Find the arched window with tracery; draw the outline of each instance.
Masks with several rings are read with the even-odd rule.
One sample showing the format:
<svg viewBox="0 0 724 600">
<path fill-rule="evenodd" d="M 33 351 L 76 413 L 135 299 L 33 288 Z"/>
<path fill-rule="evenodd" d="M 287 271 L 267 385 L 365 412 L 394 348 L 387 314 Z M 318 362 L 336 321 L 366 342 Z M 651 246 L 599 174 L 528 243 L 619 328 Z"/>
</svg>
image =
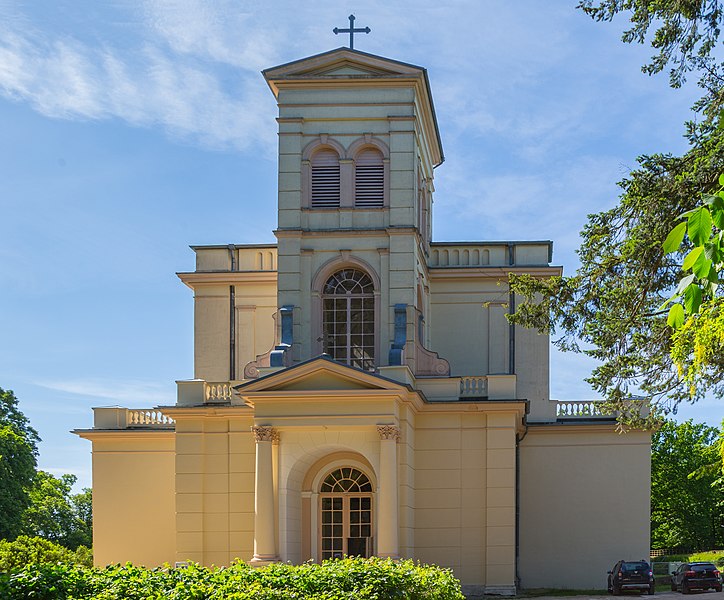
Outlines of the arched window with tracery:
<svg viewBox="0 0 724 600">
<path fill-rule="evenodd" d="M 361 471 L 352 467 L 341 467 L 326 476 L 320 487 L 320 524 L 319 539 L 321 543 L 321 559 L 340 558 L 345 555 L 369 557 L 372 553 L 372 485 L 368 477 Z"/>
<path fill-rule="evenodd" d="M 361 208 L 375 208 L 384 206 L 384 162 L 382 153 L 374 148 L 365 148 L 355 158 L 355 206 Z"/>
<path fill-rule="evenodd" d="M 311 162 L 311 208 L 338 208 L 340 205 L 340 166 L 338 153 L 333 150 L 328 148 L 317 151 L 312 157 Z"/>
<path fill-rule="evenodd" d="M 328 278 L 322 290 L 323 308 L 323 329 L 324 351 L 336 360 L 364 370 L 374 370 L 375 364 L 374 285 L 369 275 L 355 268 L 346 268 L 336 272 Z"/>
</svg>

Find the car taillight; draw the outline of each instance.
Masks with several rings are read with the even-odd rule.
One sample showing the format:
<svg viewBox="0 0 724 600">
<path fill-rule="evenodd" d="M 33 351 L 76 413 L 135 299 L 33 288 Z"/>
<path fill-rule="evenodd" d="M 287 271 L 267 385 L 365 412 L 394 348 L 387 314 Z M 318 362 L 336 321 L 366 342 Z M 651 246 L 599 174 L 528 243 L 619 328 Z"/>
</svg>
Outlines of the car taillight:
<svg viewBox="0 0 724 600">
<path fill-rule="evenodd" d="M 649 571 L 649 576 L 652 577 L 653 577 L 653 571 Z"/>
<path fill-rule="evenodd" d="M 721 573 L 717 570 L 714 570 L 713 573 L 714 576 L 719 576 L 720 574 Z"/>
<path fill-rule="evenodd" d="M 685 574 L 685 576 L 692 577 L 694 577 L 696 573 L 694 572 L 696 571 L 686 571 Z"/>
<path fill-rule="evenodd" d="M 623 572 L 621 571 L 619 571 L 618 574 L 619 577 L 623 577 Z"/>
</svg>

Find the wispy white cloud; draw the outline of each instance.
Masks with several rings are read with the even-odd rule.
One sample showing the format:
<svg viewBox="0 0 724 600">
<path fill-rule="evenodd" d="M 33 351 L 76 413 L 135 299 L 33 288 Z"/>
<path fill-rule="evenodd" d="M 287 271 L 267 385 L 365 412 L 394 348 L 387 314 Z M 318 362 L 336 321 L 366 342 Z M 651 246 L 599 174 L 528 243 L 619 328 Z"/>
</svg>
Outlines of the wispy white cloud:
<svg viewBox="0 0 724 600">
<path fill-rule="evenodd" d="M 173 404 L 175 400 L 175 389 L 170 385 L 164 385 L 154 382 L 134 380 L 90 379 L 74 379 L 70 380 L 39 381 L 34 384 L 48 389 L 74 395 L 91 397 L 100 401 L 114 401 L 128 407 L 132 407 Z"/>
<path fill-rule="evenodd" d="M 225 71 L 173 51 L 184 44 L 177 42 L 170 51 L 162 38 L 145 40 L 137 46 L 122 49 L 108 44 L 92 46 L 70 37 L 45 38 L 37 32 L 17 32 L 2 26 L 0 30 L 0 94 L 10 99 L 29 103 L 35 110 L 49 117 L 69 119 L 104 119 L 119 118 L 137 126 L 160 126 L 175 136 L 192 139 L 210 147 L 243 150 L 254 147 L 271 154 L 275 141 L 261 117 L 269 113 L 274 103 L 255 70 L 237 71 L 233 81 L 227 81 Z M 261 61 L 265 55 L 262 44 L 251 44 L 243 54 L 250 61 L 250 53 L 255 52 L 255 59 Z M 188 51 L 194 50 L 193 44 L 187 41 Z M 212 48 L 205 53 L 220 53 Z M 224 46 L 217 36 L 210 36 Z"/>
<path fill-rule="evenodd" d="M 141 3 L 141 11 L 150 37 L 162 40 L 176 53 L 188 55 L 234 66 L 241 70 L 257 72 L 261 69 L 269 66 L 278 59 L 279 48 L 283 47 L 280 29 L 262 25 L 268 12 L 254 2 L 220 0 L 212 3 L 202 0 L 148 0 Z"/>
</svg>

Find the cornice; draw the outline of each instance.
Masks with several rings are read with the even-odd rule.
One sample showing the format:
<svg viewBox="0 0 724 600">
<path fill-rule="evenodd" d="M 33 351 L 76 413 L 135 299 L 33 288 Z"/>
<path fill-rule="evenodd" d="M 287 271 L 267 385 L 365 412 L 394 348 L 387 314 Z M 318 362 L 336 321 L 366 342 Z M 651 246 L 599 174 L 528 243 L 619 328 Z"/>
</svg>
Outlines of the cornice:
<svg viewBox="0 0 724 600">
<path fill-rule="evenodd" d="M 70 432 L 84 439 L 92 441 L 99 439 L 108 440 L 116 438 L 125 440 L 138 439 L 147 439 L 151 438 L 160 439 L 173 439 L 175 435 L 175 429 L 139 429 L 75 429 Z"/>
<path fill-rule="evenodd" d="M 205 284 L 232 284 L 255 283 L 275 283 L 277 280 L 277 271 L 215 271 L 211 272 L 180 272 L 176 273 L 183 283 L 193 289 L 194 285 Z"/>
<path fill-rule="evenodd" d="M 250 419 L 254 418 L 253 409 L 247 405 L 241 404 L 235 405 L 226 404 L 222 405 L 170 406 L 159 407 L 164 413 L 177 421 L 185 419 L 194 419 L 203 416 L 209 418 L 246 417 Z"/>
<path fill-rule="evenodd" d="M 562 421 L 533 423 L 528 423 L 530 433 L 541 434 L 545 435 L 550 434 L 555 435 L 581 433 L 616 433 L 618 424 L 615 420 L 590 420 L 588 421 Z M 633 430 L 632 433 L 647 433 L 643 430 Z M 622 439 L 625 440 L 625 435 L 622 435 Z"/>
<path fill-rule="evenodd" d="M 472 267 L 468 266 L 464 267 L 443 267 L 429 266 L 429 274 L 432 279 L 486 278 L 496 278 L 507 277 L 509 273 L 518 274 L 528 274 L 535 277 L 549 277 L 562 274 L 562 267 L 552 267 L 530 266 L 521 265 L 521 266 L 482 267 L 478 266 Z"/>
</svg>

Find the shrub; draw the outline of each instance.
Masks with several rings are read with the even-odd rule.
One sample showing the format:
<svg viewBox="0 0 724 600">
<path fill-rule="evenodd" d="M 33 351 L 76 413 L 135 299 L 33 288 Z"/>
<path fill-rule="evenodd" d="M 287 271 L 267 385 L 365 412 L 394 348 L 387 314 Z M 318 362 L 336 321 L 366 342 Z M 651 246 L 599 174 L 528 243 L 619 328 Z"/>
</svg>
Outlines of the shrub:
<svg viewBox="0 0 724 600">
<path fill-rule="evenodd" d="M 397 598 L 415 600 L 463 600 L 459 583 L 449 570 L 414 563 L 409 560 L 347 558 L 318 564 L 306 563 L 302 565 L 275 564 L 256 570 L 239 561 L 226 568 L 207 568 L 194 564 L 176 569 L 167 568 L 149 569 L 128 564 L 99 569 L 67 564 L 26 566 L 0 577 L 0 597 L 9 600 L 32 598 L 64 599 L 127 600 L 158 598 L 173 600 L 279 600 L 284 599 L 307 600 L 376 600 Z"/>
<path fill-rule="evenodd" d="M 37 537 L 20 536 L 13 541 L 0 540 L 0 572 L 8 572 L 14 569 L 18 569 L 28 565 L 53 564 L 77 564 L 89 567 L 93 565 L 92 551 L 82 545 L 74 551 L 45 539 Z"/>
</svg>

